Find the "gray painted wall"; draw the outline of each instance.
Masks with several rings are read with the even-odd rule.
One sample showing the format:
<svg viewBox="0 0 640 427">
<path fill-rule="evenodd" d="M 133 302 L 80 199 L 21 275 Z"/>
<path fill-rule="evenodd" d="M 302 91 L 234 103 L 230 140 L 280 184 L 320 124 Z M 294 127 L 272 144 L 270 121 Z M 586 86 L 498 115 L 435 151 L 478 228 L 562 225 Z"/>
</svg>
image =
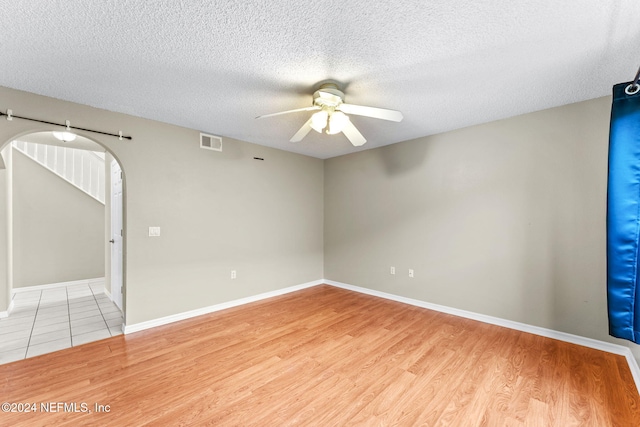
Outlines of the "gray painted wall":
<svg viewBox="0 0 640 427">
<path fill-rule="evenodd" d="M 104 206 L 94 199 L 19 152 L 14 149 L 12 169 L 13 176 L 14 258 L 14 288 L 94 278 L 104 276 Z"/>
<path fill-rule="evenodd" d="M 335 158 L 325 160 L 325 278 L 443 305 L 620 344 L 628 342 L 609 337 L 606 313 L 606 197 L 608 132 L 611 99 L 606 97 Z M 396 276 L 389 275 L 390 266 L 396 266 Z M 410 268 L 415 270 L 415 279 L 407 277 Z M 629 344 L 638 356 L 638 346 Z"/>
<path fill-rule="evenodd" d="M 123 168 L 125 181 L 125 295 L 126 321 L 129 325 L 319 279 L 323 277 L 323 164 L 321 160 L 225 138 L 223 153 L 200 149 L 198 131 L 0 87 L 0 110 L 12 109 L 22 115 L 63 122 L 67 118 L 76 126 L 116 133 L 120 130 L 133 137 L 132 141 L 86 132 L 77 133 L 99 143 L 112 152 Z M 0 128 L 0 141 L 7 142 L 23 134 L 40 130 L 52 130 L 49 126 L 22 120 L 13 120 Z M 161 226 L 161 237 L 148 237 L 148 226 Z M 238 270 L 238 279 L 230 280 L 231 269 Z M 217 128 L 214 117 L 210 129 Z M 252 160 L 261 156 L 265 161 Z"/>
<path fill-rule="evenodd" d="M 63 121 L 69 119 L 79 126 L 133 135 L 133 142 L 84 133 L 113 152 L 125 172 L 126 292 L 127 325 L 314 280 L 325 278 L 594 338 L 625 344 L 607 336 L 605 281 L 605 217 L 607 142 L 610 98 L 602 98 L 323 161 L 225 138 L 223 153 L 200 150 L 196 131 L 0 87 L 0 110 L 12 109 L 23 114 Z M 6 141 L 33 130 L 49 130 L 46 126 L 15 120 L 0 129 L 0 141 Z M 148 226 L 162 226 L 162 237 L 149 238 Z M 407 268 L 415 268 L 416 278 L 406 278 Z M 239 271 L 236 281 L 228 278 L 231 269 Z M 388 275 L 391 264 L 397 268 L 397 276 Z M 639 347 L 629 344 L 637 357 Z M 254 156 L 266 158 L 264 162 L 252 160 Z"/>
</svg>

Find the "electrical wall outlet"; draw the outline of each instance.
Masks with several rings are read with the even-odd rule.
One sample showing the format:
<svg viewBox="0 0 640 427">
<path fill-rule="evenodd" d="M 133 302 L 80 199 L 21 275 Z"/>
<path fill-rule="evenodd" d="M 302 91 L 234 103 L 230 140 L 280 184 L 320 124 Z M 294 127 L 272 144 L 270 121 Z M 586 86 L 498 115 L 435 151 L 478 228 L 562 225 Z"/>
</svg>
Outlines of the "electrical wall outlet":
<svg viewBox="0 0 640 427">
<path fill-rule="evenodd" d="M 396 273 L 395 268 L 396 267 L 392 266 L 390 268 L 390 273 L 391 275 L 395 275 Z"/>
<path fill-rule="evenodd" d="M 237 274 L 236 270 L 232 270 L 231 273 L 231 279 L 235 279 L 237 278 Z"/>
<path fill-rule="evenodd" d="M 410 278 L 414 278 L 414 271 L 413 269 L 409 269 L 409 276 Z"/>
<path fill-rule="evenodd" d="M 158 226 L 152 226 L 154 227 L 149 227 L 149 237 L 159 237 L 160 235 L 160 227 Z"/>
</svg>

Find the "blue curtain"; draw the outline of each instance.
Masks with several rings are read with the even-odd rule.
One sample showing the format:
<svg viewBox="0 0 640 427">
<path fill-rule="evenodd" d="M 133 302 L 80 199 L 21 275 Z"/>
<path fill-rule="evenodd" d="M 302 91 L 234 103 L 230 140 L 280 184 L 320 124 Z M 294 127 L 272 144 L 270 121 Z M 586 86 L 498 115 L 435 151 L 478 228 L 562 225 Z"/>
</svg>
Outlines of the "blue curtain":
<svg viewBox="0 0 640 427">
<path fill-rule="evenodd" d="M 610 128 L 607 208 L 607 282 L 609 329 L 610 335 L 640 343 L 640 290 L 638 286 L 639 272 L 640 194 L 640 92 L 632 95 L 626 94 L 625 89 L 631 84 L 623 83 L 614 86 Z"/>
</svg>

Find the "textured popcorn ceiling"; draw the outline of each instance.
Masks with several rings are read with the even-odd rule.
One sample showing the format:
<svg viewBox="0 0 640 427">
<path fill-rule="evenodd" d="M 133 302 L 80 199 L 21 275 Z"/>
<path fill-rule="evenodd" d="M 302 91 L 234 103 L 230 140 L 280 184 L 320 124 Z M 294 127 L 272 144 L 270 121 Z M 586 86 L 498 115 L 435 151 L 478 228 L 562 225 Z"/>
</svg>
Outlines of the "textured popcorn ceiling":
<svg viewBox="0 0 640 427">
<path fill-rule="evenodd" d="M 325 158 L 610 94 L 612 84 L 632 79 L 640 64 L 640 21 L 636 0 L 529 1 L 487 0 L 374 1 L 370 0 L 316 1 L 243 1 L 131 0 L 127 1 L 45 0 L 0 0 L 0 85 L 111 110 L 185 126 L 205 132 Z M 356 150 L 342 134 L 333 136 L 313 132 L 297 145 L 287 141 L 308 118 L 308 112 L 255 120 L 258 115 L 309 106 L 317 83 L 329 79 L 340 82 L 346 90 L 346 102 L 400 110 L 406 119 L 399 123 L 352 116 L 352 120 L 369 142 Z"/>
</svg>

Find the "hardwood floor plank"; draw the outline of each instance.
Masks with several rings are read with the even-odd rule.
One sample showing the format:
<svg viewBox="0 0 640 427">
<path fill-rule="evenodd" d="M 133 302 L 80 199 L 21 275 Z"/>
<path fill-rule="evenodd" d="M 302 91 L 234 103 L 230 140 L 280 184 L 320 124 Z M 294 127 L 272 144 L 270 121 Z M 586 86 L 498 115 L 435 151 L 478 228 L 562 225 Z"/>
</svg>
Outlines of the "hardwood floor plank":
<svg viewBox="0 0 640 427">
<path fill-rule="evenodd" d="M 133 334 L 116 337 L 0 366 L 0 400 L 8 402 L 61 402 L 111 405 L 108 413 L 64 412 L 0 413 L 0 425 L 22 426 L 43 425 L 184 425 L 241 426 L 415 425 L 484 426 L 640 426 L 640 399 L 624 357 L 328 286 L 320 286 Z"/>
<path fill-rule="evenodd" d="M 524 423 L 528 409 L 530 398 L 534 393 L 536 383 L 535 379 L 538 371 L 542 354 L 542 345 L 545 338 L 539 336 L 527 334 L 518 334 L 515 351 L 522 354 L 523 359 L 518 376 L 508 385 L 511 389 L 507 400 L 499 398 L 491 404 L 493 409 L 507 414 L 507 419 L 512 418 Z"/>
</svg>

